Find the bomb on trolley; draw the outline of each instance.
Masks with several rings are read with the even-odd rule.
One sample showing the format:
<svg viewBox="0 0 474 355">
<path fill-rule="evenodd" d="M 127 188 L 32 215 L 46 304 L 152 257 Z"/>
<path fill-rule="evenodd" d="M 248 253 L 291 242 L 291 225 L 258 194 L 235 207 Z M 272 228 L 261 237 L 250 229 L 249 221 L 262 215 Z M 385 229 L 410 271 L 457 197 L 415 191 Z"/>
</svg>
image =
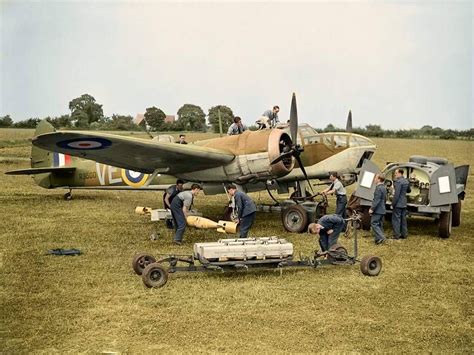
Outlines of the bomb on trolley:
<svg viewBox="0 0 474 355">
<path fill-rule="evenodd" d="M 146 286 L 152 288 L 162 287 L 167 283 L 169 274 L 180 272 L 227 272 L 254 269 L 280 269 L 296 267 L 302 268 L 306 267 L 315 268 L 325 265 L 352 265 L 360 261 L 360 269 L 363 274 L 369 276 L 377 276 L 382 270 L 382 261 L 378 256 L 368 255 L 358 260 L 358 250 L 357 231 L 355 227 L 354 220 L 350 220 L 353 232 L 353 252 L 351 256 L 345 247 L 339 244 L 333 246 L 326 252 L 315 251 L 312 255 L 295 260 L 293 244 L 284 239 L 275 237 L 255 238 L 222 239 L 217 242 L 194 243 L 193 255 L 160 254 L 156 257 L 146 253 L 139 253 L 133 258 L 132 267 L 136 274 L 141 275 L 143 281 Z"/>
</svg>

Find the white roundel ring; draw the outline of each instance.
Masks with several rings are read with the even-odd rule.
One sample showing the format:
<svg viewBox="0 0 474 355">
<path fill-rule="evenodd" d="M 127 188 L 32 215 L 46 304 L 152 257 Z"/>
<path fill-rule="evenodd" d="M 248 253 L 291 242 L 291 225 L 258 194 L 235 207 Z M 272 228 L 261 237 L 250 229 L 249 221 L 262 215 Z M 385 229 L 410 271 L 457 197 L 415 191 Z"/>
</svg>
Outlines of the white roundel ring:
<svg viewBox="0 0 474 355">
<path fill-rule="evenodd" d="M 98 137 L 91 137 L 89 138 L 78 138 L 65 140 L 57 142 L 56 145 L 61 148 L 67 149 L 82 150 L 94 150 L 103 149 L 108 147 L 112 145 L 112 142 L 107 139 Z"/>
</svg>

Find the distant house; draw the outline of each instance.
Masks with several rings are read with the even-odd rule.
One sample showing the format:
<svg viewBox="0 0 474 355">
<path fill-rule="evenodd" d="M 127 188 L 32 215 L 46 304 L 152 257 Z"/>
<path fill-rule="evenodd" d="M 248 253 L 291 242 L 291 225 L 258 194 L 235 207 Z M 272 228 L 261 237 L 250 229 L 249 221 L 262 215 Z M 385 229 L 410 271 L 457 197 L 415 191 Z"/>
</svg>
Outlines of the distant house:
<svg viewBox="0 0 474 355">
<path fill-rule="evenodd" d="M 137 125 L 139 125 L 144 119 L 144 114 L 141 114 L 139 112 L 133 120 L 133 123 Z"/>
<path fill-rule="evenodd" d="M 164 119 L 165 123 L 171 123 L 175 122 L 176 118 L 175 115 L 166 115 L 165 120 Z"/>
<path fill-rule="evenodd" d="M 138 125 L 143 121 L 145 117 L 144 114 L 138 113 L 134 119 L 133 118 L 133 123 L 137 125 Z M 176 121 L 176 116 L 174 115 L 166 115 L 164 122 L 167 123 L 172 123 Z"/>
</svg>

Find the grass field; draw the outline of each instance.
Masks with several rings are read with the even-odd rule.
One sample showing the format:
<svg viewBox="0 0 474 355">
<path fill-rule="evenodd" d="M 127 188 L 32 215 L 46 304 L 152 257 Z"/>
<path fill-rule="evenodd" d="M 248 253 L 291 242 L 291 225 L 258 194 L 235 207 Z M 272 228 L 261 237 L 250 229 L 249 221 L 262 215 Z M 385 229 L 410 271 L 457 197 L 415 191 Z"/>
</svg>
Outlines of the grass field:
<svg viewBox="0 0 474 355">
<path fill-rule="evenodd" d="M 472 167 L 462 214 L 462 225 L 454 230 L 450 239 L 444 240 L 437 238 L 437 227 L 431 220 L 409 219 L 409 239 L 375 246 L 368 232 L 361 232 L 360 253 L 380 255 L 384 265 L 379 277 L 364 277 L 357 266 L 329 266 L 318 269 L 284 270 L 282 274 L 270 271 L 228 274 L 174 274 L 163 289 L 146 289 L 129 266 L 133 255 L 141 251 L 156 253 L 191 253 L 193 242 L 218 240 L 221 236 L 217 232 L 187 229 L 184 246 L 172 246 L 170 232 L 160 226 L 160 239 L 149 241 L 152 226 L 148 219 L 134 214 L 136 205 L 161 207 L 161 193 L 75 191 L 73 201 L 62 200 L 63 191 L 49 191 L 37 187 L 31 178 L 4 175 L 5 171 L 28 167 L 30 130 L 0 130 L 0 199 L 2 211 L 0 229 L 0 290 L 1 296 L 0 353 L 101 352 L 147 352 L 303 353 L 314 352 L 430 352 L 473 353 L 473 285 L 474 175 L 474 142 L 387 139 L 375 140 L 379 148 L 373 159 L 380 167 L 387 161 L 405 160 L 412 154 L 444 156 L 456 164 L 468 164 Z M 293 242 L 297 253 L 310 254 L 316 247 L 315 236 L 289 234 L 284 231 L 278 215 L 259 213 L 252 232 L 254 236 L 278 235 Z M 218 218 L 226 201 L 224 195 L 205 197 L 199 195 L 194 205 L 209 218 Z M 80 248 L 84 255 L 73 257 L 45 256 L 47 250 L 54 248 Z M 264 193 L 255 193 L 255 200 L 268 200 Z M 351 251 L 351 240 L 339 239 Z M 386 233 L 390 235 L 390 224 L 385 224 Z M 189 140 L 201 139 L 190 134 Z"/>
</svg>

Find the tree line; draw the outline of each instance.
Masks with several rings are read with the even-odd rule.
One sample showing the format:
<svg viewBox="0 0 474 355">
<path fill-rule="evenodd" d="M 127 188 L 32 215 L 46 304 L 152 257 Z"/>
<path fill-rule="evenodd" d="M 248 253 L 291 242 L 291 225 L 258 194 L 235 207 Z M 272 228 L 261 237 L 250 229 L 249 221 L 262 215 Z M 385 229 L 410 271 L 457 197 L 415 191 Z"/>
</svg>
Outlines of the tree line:
<svg viewBox="0 0 474 355">
<path fill-rule="evenodd" d="M 97 103 L 94 97 L 88 94 L 84 94 L 68 102 L 70 113 L 56 117 L 45 117 L 55 128 L 80 129 L 138 131 L 146 128 L 152 131 L 212 131 L 216 133 L 220 132 L 219 116 L 221 122 L 223 134 L 227 132 L 228 127 L 232 124 L 234 117 L 232 109 L 224 105 L 217 105 L 209 108 L 207 116 L 200 106 L 192 104 L 185 104 L 177 111 L 178 119 L 173 122 L 165 122 L 166 115 L 161 109 L 154 106 L 147 108 L 144 114 L 144 120 L 138 125 L 134 124 L 132 115 L 114 114 L 110 117 L 105 116 L 101 104 Z M 363 128 L 359 127 L 354 128 L 352 132 L 370 137 L 409 138 L 474 139 L 474 129 L 458 131 L 425 125 L 419 129 L 399 130 L 385 130 L 379 125 L 368 125 Z M 31 118 L 22 121 L 14 122 L 10 115 L 0 117 L 0 127 L 29 128 L 35 128 L 41 118 Z M 316 130 L 320 132 L 336 132 L 345 130 L 330 124 L 325 128 Z M 206 115 L 208 119 L 209 127 L 206 123 Z M 254 125 L 249 129 L 257 129 Z"/>
</svg>

